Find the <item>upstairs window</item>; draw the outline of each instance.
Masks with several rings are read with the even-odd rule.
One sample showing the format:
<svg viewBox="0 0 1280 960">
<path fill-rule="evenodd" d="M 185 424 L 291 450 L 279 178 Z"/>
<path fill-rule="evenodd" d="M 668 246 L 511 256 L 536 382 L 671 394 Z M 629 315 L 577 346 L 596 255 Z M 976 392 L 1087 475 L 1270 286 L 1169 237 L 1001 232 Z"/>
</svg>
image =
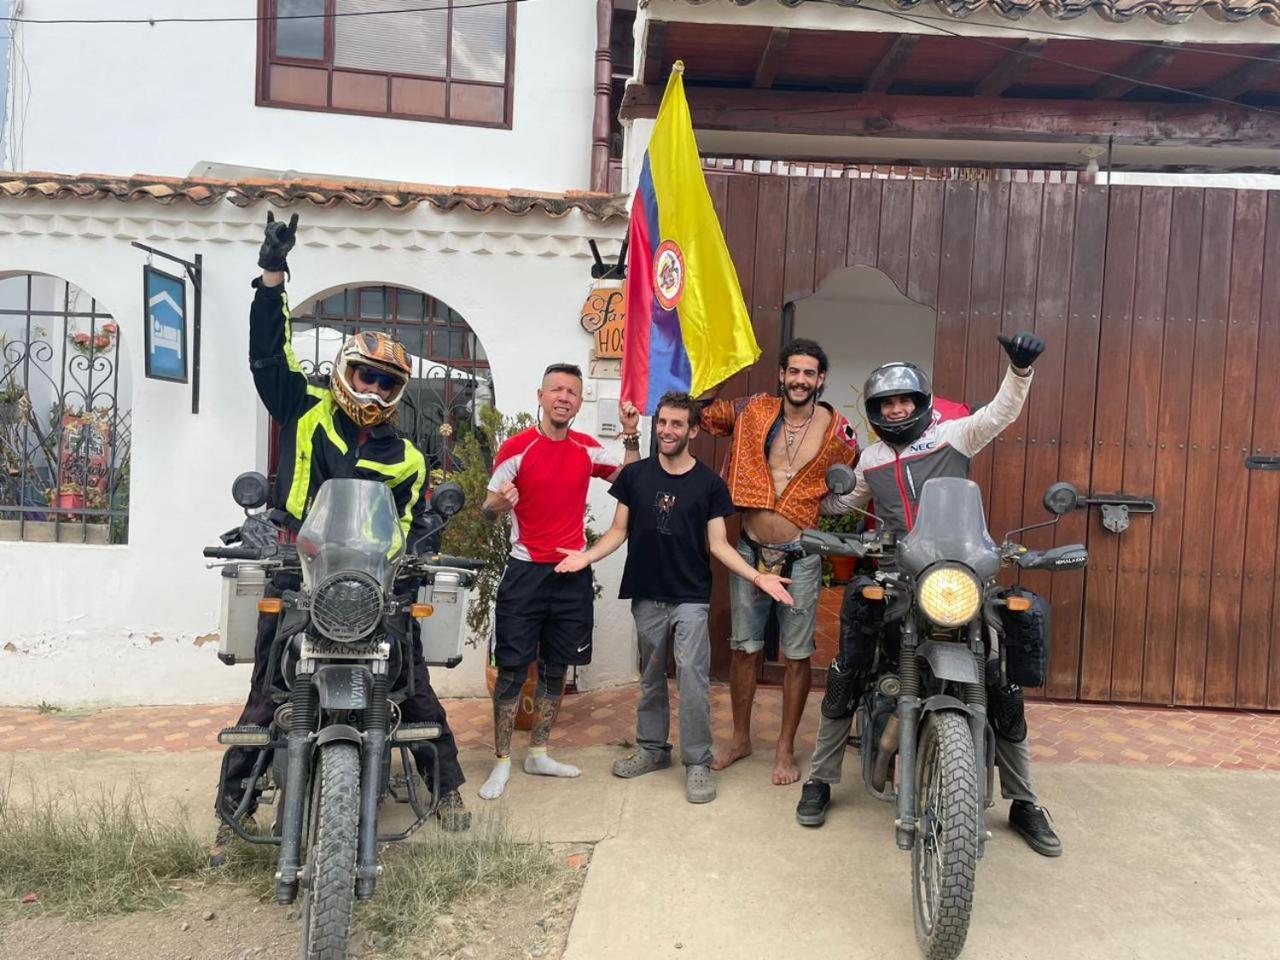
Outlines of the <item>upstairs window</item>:
<svg viewBox="0 0 1280 960">
<path fill-rule="evenodd" d="M 516 2 L 509 0 L 260 0 L 258 103 L 262 105 L 510 128 Z"/>
</svg>

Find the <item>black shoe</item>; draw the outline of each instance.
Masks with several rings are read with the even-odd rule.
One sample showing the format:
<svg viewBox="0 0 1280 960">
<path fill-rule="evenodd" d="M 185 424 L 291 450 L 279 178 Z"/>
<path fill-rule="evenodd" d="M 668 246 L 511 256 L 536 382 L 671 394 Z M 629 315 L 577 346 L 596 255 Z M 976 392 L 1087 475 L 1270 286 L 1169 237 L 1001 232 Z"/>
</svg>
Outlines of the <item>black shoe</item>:
<svg viewBox="0 0 1280 960">
<path fill-rule="evenodd" d="M 1023 837 L 1031 848 L 1041 855 L 1048 857 L 1056 857 L 1062 855 L 1062 843 L 1050 824 L 1048 812 L 1042 807 L 1030 802 L 1018 800 L 1012 803 L 1009 815 L 1009 822 L 1014 831 Z"/>
<path fill-rule="evenodd" d="M 801 798 L 796 809 L 796 817 L 799 824 L 811 827 L 818 827 L 824 824 L 829 803 L 831 789 L 829 784 L 812 780 L 808 780 L 802 787 Z"/>
</svg>

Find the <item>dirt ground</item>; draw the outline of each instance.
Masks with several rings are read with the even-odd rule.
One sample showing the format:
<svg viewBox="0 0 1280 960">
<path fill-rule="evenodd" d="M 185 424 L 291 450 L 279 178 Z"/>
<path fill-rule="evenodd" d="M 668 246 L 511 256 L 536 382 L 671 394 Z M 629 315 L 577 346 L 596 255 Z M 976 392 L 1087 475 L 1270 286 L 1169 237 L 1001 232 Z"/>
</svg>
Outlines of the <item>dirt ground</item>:
<svg viewBox="0 0 1280 960">
<path fill-rule="evenodd" d="M 297 955 L 299 939 L 297 916 L 301 908 L 282 908 L 247 885 L 189 883 L 179 887 L 179 900 L 162 910 L 111 917 L 91 922 L 71 922 L 50 916 L 23 917 L 0 927 L 0 957 L 29 960 L 274 960 Z M 421 942 L 403 942 L 393 946 L 359 927 L 359 906 L 351 953 L 353 960 L 558 960 L 562 955 L 592 850 L 587 844 L 553 844 L 568 866 L 548 888 L 521 887 L 471 897 L 452 905 L 448 914 L 436 917 L 432 933 Z"/>
</svg>

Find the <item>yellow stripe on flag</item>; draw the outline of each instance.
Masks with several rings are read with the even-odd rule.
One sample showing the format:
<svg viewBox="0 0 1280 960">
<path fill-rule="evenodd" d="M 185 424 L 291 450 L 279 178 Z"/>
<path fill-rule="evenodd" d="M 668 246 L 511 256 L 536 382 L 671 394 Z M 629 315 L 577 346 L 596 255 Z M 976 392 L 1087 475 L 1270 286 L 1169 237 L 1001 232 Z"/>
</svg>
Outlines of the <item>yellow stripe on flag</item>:
<svg viewBox="0 0 1280 960">
<path fill-rule="evenodd" d="M 683 84 L 683 63 L 677 60 L 670 75 L 648 148 L 648 159 L 658 205 L 660 241 L 675 241 L 683 254 L 686 278 L 678 309 L 682 338 L 691 366 L 691 393 L 697 397 L 759 359 L 760 353 L 736 273 L 705 181 Z"/>
</svg>

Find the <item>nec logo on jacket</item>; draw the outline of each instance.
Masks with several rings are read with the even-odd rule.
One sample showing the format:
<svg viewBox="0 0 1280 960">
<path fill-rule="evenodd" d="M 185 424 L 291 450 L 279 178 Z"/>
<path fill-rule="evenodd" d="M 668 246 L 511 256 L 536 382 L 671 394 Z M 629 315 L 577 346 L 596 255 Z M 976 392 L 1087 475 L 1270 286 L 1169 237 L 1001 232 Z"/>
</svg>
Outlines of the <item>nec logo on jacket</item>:
<svg viewBox="0 0 1280 960">
<path fill-rule="evenodd" d="M 917 443 L 909 447 L 908 453 L 922 453 L 934 449 L 937 445 L 937 440 L 930 440 Z"/>
</svg>

